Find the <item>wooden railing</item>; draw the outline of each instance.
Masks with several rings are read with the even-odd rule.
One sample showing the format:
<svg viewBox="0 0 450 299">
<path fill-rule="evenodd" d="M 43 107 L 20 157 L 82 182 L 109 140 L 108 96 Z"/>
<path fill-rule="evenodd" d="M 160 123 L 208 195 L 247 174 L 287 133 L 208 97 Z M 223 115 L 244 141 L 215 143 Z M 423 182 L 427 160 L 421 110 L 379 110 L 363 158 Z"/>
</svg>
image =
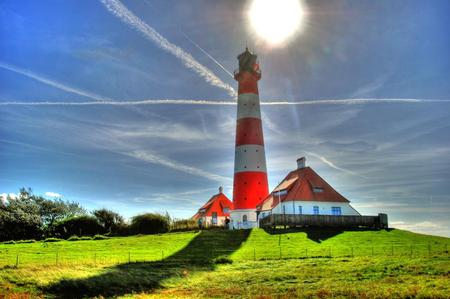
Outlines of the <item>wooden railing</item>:
<svg viewBox="0 0 450 299">
<path fill-rule="evenodd" d="M 301 227 L 311 226 L 318 227 L 332 227 L 355 228 L 359 227 L 376 228 L 388 228 L 388 223 L 387 214 L 378 214 L 378 216 L 351 216 L 343 215 L 339 216 L 331 215 L 304 215 L 282 214 L 272 214 L 260 220 L 260 227 L 274 227 L 278 226 Z"/>
</svg>

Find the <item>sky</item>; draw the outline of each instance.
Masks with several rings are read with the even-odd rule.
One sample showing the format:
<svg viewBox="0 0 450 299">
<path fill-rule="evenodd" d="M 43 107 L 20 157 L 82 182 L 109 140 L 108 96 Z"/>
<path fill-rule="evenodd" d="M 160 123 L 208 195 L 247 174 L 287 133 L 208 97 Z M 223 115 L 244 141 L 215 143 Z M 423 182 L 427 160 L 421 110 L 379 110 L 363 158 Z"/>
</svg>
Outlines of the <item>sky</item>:
<svg viewBox="0 0 450 299">
<path fill-rule="evenodd" d="M 270 190 L 296 167 L 296 159 L 305 155 L 308 164 L 364 214 L 388 213 L 391 227 L 450 237 L 450 83 L 450 2 L 446 0 L 424 1 L 403 0 L 357 1 L 302 1 L 306 16 L 299 32 L 281 46 L 273 46 L 261 39 L 250 26 L 247 13 L 250 1 L 185 1 L 165 0 L 119 1 L 115 0 L 29 1 L 2 0 L 0 4 L 0 194 L 17 193 L 20 187 L 31 187 L 36 194 L 79 202 L 89 210 L 107 207 L 127 217 L 146 212 L 167 212 L 174 218 L 188 218 L 222 186 L 230 199 L 232 192 L 236 107 L 234 103 L 237 84 L 230 75 L 238 66 L 236 57 L 247 46 L 258 55 L 262 73 L 259 84 Z"/>
</svg>

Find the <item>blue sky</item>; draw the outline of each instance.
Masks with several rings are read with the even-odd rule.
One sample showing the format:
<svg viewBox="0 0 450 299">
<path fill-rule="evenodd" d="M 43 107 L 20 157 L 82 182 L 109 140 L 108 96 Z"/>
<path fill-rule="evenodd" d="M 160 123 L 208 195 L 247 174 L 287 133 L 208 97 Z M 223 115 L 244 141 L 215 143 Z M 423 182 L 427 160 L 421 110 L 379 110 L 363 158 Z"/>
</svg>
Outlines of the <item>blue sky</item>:
<svg viewBox="0 0 450 299">
<path fill-rule="evenodd" d="M 230 72 L 237 68 L 236 57 L 247 44 L 258 54 L 263 75 L 259 88 L 262 102 L 287 101 L 304 103 L 300 105 L 263 105 L 262 110 L 270 188 L 274 187 L 295 165 L 296 158 L 306 154 L 308 164 L 365 214 L 388 213 L 393 227 L 450 236 L 450 194 L 450 102 L 450 60 L 450 1 L 303 1 L 306 17 L 302 31 L 282 47 L 273 47 L 258 38 L 249 25 L 246 13 L 249 3 L 245 1 L 66 1 L 15 1 L 3 0 L 0 7 L 0 193 L 16 193 L 21 186 L 30 187 L 38 194 L 58 193 L 65 199 L 78 201 L 89 209 L 107 207 L 128 217 L 148 211 L 168 212 L 175 217 L 189 217 L 223 184 L 226 194 L 231 195 L 234 155 L 235 105 L 207 105 L 189 100 L 209 102 L 233 101 L 232 92 L 238 85 L 223 69 L 194 45 L 196 43 Z M 178 104 L 117 105 L 116 101 L 183 100 Z M 103 105 L 63 105 L 102 100 L 109 102 Z M 348 99 L 386 99 L 382 101 L 348 101 Z M 37 102 L 52 102 L 54 105 L 30 105 Z"/>
</svg>

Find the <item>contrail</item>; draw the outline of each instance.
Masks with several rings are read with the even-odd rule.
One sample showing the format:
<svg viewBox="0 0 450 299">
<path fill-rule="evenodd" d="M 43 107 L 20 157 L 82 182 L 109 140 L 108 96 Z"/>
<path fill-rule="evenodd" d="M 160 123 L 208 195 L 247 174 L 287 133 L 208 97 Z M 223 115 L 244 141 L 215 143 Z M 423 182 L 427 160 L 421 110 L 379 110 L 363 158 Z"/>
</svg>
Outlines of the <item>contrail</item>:
<svg viewBox="0 0 450 299">
<path fill-rule="evenodd" d="M 347 169 L 336 166 L 335 164 L 324 157 L 310 152 L 305 152 L 306 154 L 314 157 L 322 161 L 322 162 L 335 169 L 352 175 L 359 176 L 364 178 L 368 178 L 357 173 Z"/>
<path fill-rule="evenodd" d="M 154 105 L 205 105 L 222 106 L 237 105 L 236 101 L 224 100 L 201 100 L 179 99 L 150 99 L 148 100 L 131 100 L 123 101 L 103 100 L 79 102 L 49 101 L 36 101 L 32 102 L 14 101 L 6 101 L 0 102 L 0 106 L 96 106 L 100 105 L 123 106 Z M 417 104 L 440 103 L 450 103 L 450 100 L 426 99 L 338 99 L 334 100 L 314 100 L 292 101 L 271 101 L 261 102 L 261 105 L 266 106 L 284 106 L 307 105 L 355 105 L 378 104 L 388 103 L 395 104 Z"/>
<path fill-rule="evenodd" d="M 103 100 L 113 101 L 109 98 L 105 97 L 86 91 L 68 86 L 58 82 L 51 80 L 40 75 L 32 72 L 28 70 L 19 68 L 20 67 L 13 66 L 3 62 L 0 62 L 0 68 L 1 68 L 23 75 L 38 81 L 45 84 L 67 92 L 68 92 L 93 99 L 97 101 L 105 101 Z"/>
<path fill-rule="evenodd" d="M 156 44 L 162 49 L 170 53 L 182 61 L 182 62 L 186 67 L 195 71 L 209 83 L 215 86 L 226 90 L 231 97 L 236 98 L 237 94 L 233 87 L 223 81 L 219 78 L 209 69 L 194 59 L 191 55 L 187 53 L 181 48 L 171 43 L 154 29 L 147 24 L 129 10 L 118 0 L 100 0 L 110 12 L 119 18 L 125 23 L 139 31 L 148 39 Z"/>
<path fill-rule="evenodd" d="M 233 74 L 226 69 L 222 64 L 213 57 L 201 47 L 196 43 L 182 31 L 181 32 L 188 41 L 196 47 L 204 54 L 208 57 L 215 63 L 224 71 L 231 77 L 234 78 Z"/>
<path fill-rule="evenodd" d="M 125 153 L 125 155 L 130 156 L 137 159 L 151 163 L 156 164 L 162 165 L 185 173 L 202 177 L 212 180 L 220 182 L 227 182 L 231 180 L 230 178 L 221 176 L 190 166 L 169 159 L 165 157 L 159 156 L 149 152 L 143 151 L 137 151 L 139 150 Z"/>
</svg>

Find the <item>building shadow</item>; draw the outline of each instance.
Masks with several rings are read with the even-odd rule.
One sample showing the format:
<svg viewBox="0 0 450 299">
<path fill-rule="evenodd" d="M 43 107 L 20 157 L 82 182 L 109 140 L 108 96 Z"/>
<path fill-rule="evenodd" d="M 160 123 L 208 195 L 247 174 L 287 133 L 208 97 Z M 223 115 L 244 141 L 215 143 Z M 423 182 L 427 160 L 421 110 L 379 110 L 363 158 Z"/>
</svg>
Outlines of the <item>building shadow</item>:
<svg viewBox="0 0 450 299">
<path fill-rule="evenodd" d="M 284 234 L 289 233 L 302 232 L 306 234 L 307 238 L 317 243 L 320 243 L 328 239 L 336 236 L 344 232 L 351 231 L 377 231 L 381 229 L 361 228 L 351 228 L 329 227 L 298 227 L 296 228 L 278 228 L 274 229 L 270 228 L 263 229 L 268 233 L 273 235 Z M 387 232 L 393 229 L 386 229 Z"/>
<path fill-rule="evenodd" d="M 184 248 L 172 255 L 159 261 L 130 263 L 117 265 L 106 269 L 100 274 L 92 277 L 72 279 L 63 279 L 44 288 L 42 291 L 47 294 L 60 298 L 108 297 L 114 297 L 133 293 L 146 292 L 151 292 L 162 287 L 162 281 L 168 278 L 188 276 L 190 273 L 200 271 L 213 271 L 218 264 L 231 262 L 230 255 L 239 248 L 244 241 L 248 238 L 251 230 L 243 230 L 231 231 L 217 230 L 215 231 L 202 231 Z"/>
</svg>

